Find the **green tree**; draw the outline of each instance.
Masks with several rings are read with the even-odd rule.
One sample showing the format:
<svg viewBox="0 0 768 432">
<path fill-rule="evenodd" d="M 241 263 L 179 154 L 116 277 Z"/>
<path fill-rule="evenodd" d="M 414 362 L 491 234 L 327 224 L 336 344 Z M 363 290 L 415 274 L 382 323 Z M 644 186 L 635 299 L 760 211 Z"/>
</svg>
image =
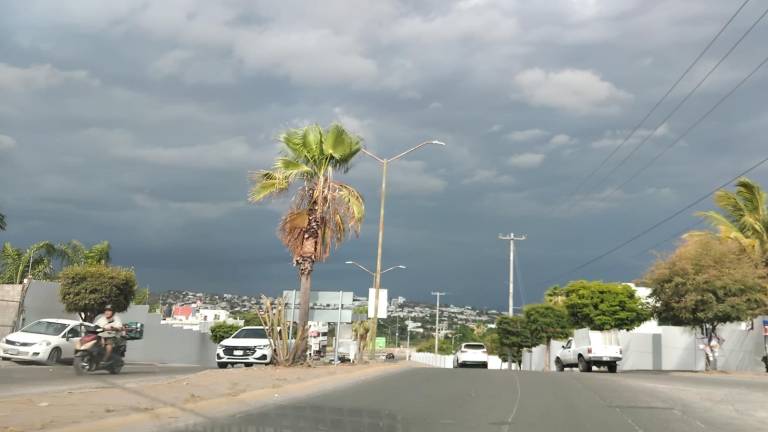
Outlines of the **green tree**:
<svg viewBox="0 0 768 432">
<path fill-rule="evenodd" d="M 616 329 L 631 330 L 651 318 L 652 314 L 649 307 L 636 295 L 633 288 L 625 284 L 580 280 L 571 282 L 564 288 L 565 294 L 564 306 L 570 317 L 573 327 L 578 328 L 587 327 L 594 330 L 603 330 Z"/>
<path fill-rule="evenodd" d="M 148 287 L 144 288 L 137 289 L 134 297 L 132 303 L 136 305 L 150 305 L 150 291 Z"/>
<path fill-rule="evenodd" d="M 713 236 L 686 236 L 677 250 L 666 258 L 658 261 L 650 268 L 644 277 L 643 283 L 652 288 L 651 297 L 654 301 L 654 312 L 661 324 L 687 326 L 697 329 L 706 340 L 706 346 L 713 347 L 714 351 L 706 356 L 708 369 L 717 369 L 715 351 L 721 339 L 717 335 L 717 328 L 725 323 L 750 319 L 766 311 L 768 304 L 768 294 L 766 274 L 758 263 L 753 260 L 738 242 Z"/>
<path fill-rule="evenodd" d="M 498 342 L 499 352 L 503 354 L 507 361 L 511 361 L 520 365 L 522 358 L 523 349 L 532 347 L 531 338 L 524 316 L 517 315 L 515 316 L 498 316 L 496 323 L 496 331 Z"/>
<path fill-rule="evenodd" d="M 34 279 L 43 280 L 49 280 L 54 278 L 55 274 L 53 263 L 54 258 L 58 256 L 57 248 L 50 242 L 45 241 L 34 244 L 25 250 L 13 247 L 10 242 L 5 242 L 0 253 L 0 283 L 13 284 L 20 284 L 26 275 L 31 275 Z"/>
<path fill-rule="evenodd" d="M 111 304 L 115 312 L 123 312 L 128 308 L 135 295 L 136 287 L 136 280 L 133 270 L 124 268 L 99 265 L 79 265 L 64 268 L 59 275 L 61 283 L 60 298 L 67 312 L 78 313 L 84 321 L 92 322 L 98 314 L 102 312 L 106 305 Z"/>
<path fill-rule="evenodd" d="M 241 312 L 236 315 L 237 319 L 244 320 L 244 326 L 262 326 L 262 321 L 259 315 L 258 311 L 250 311 L 248 312 Z"/>
<path fill-rule="evenodd" d="M 763 266 L 768 267 L 768 208 L 766 204 L 766 192 L 756 183 L 746 178 L 742 178 L 737 181 L 735 191 L 720 190 L 714 194 L 714 202 L 720 208 L 722 212 L 712 211 L 698 213 L 711 223 L 719 232 L 722 237 L 734 240 L 739 243 L 752 258 L 762 263 Z"/>
<path fill-rule="evenodd" d="M 76 240 L 71 241 L 57 246 L 62 263 L 62 267 L 73 265 L 97 265 L 95 264 L 108 265 L 111 260 L 110 254 L 111 248 L 109 241 L 103 241 L 94 245 L 89 248 L 84 245 L 80 242 Z"/>
<path fill-rule="evenodd" d="M 210 327 L 210 338 L 214 343 L 218 344 L 224 340 L 232 336 L 241 327 L 236 324 L 230 324 L 223 322 L 218 322 Z"/>
<path fill-rule="evenodd" d="M 567 311 L 562 307 L 554 306 L 550 304 L 530 304 L 525 307 L 523 312 L 525 329 L 527 329 L 532 342 L 536 344 L 545 344 L 545 358 L 550 359 L 550 344 L 553 339 L 560 339 L 568 337 L 571 332 L 571 323 Z M 545 370 L 549 370 L 549 361 L 545 361 Z"/>
<path fill-rule="evenodd" d="M 304 128 L 288 130 L 279 137 L 285 151 L 275 162 L 271 169 L 258 171 L 251 174 L 252 186 L 249 193 L 249 201 L 255 203 L 286 192 L 295 184 L 300 185 L 293 198 L 293 205 L 282 218 L 279 225 L 278 236 L 292 255 L 294 265 L 298 267 L 300 282 L 300 308 L 298 322 L 300 331 L 306 331 L 309 313 L 309 302 L 311 287 L 311 276 L 315 263 L 328 257 L 333 246 L 338 246 L 352 233 L 358 234 L 364 217 L 364 204 L 362 196 L 352 186 L 334 180 L 334 172 L 347 172 L 353 158 L 361 149 L 360 138 L 351 134 L 338 124 L 334 124 L 325 130 L 315 124 Z"/>
<path fill-rule="evenodd" d="M 544 302 L 556 306 L 564 306 L 566 295 L 565 289 L 558 285 L 554 285 L 547 290 L 544 295 Z"/>
</svg>

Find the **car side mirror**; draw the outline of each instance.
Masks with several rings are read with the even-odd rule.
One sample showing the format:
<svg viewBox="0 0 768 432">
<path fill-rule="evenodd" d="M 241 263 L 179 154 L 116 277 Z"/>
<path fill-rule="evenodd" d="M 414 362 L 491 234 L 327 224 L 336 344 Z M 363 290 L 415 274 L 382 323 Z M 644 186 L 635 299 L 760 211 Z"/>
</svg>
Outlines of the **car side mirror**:
<svg viewBox="0 0 768 432">
<path fill-rule="evenodd" d="M 128 322 L 124 327 L 126 334 L 125 340 L 139 340 L 143 339 L 144 329 L 144 324 L 137 322 Z"/>
<path fill-rule="evenodd" d="M 566 348 L 565 345 L 562 345 L 561 348 L 565 349 Z"/>
</svg>

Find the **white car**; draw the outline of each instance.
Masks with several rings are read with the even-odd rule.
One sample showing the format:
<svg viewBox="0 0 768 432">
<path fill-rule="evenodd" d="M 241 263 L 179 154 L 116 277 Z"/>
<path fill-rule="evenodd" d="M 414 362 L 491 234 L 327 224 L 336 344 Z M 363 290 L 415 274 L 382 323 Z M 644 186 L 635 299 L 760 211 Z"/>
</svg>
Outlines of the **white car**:
<svg viewBox="0 0 768 432">
<path fill-rule="evenodd" d="M 268 364 L 272 362 L 273 350 L 264 327 L 242 327 L 230 337 L 220 342 L 217 348 L 216 355 L 216 362 L 219 368 L 225 368 L 231 365 L 242 364 L 247 367 L 251 367 L 255 364 Z"/>
<path fill-rule="evenodd" d="M 474 343 L 463 343 L 458 351 L 454 354 L 454 368 L 461 368 L 465 366 L 477 366 L 487 368 L 488 366 L 488 353 L 485 345 L 481 343 L 472 342 Z"/>
<path fill-rule="evenodd" d="M 93 324 L 67 319 L 43 319 L 34 322 L 15 332 L 8 335 L 0 340 L 0 356 L 3 360 L 28 361 L 41 363 L 54 364 L 64 359 L 71 359 L 74 354 L 74 346 L 81 336 L 82 325 L 90 326 Z"/>
</svg>

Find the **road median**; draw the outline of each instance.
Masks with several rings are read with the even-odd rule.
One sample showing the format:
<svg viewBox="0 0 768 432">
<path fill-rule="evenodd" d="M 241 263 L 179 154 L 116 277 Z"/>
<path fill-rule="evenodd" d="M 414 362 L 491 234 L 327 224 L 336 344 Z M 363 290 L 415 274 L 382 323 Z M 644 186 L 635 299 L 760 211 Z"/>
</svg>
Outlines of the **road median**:
<svg viewBox="0 0 768 432">
<path fill-rule="evenodd" d="M 149 384 L 126 384 L 118 382 L 108 375 L 96 375 L 85 377 L 99 381 L 104 387 L 85 391 L 76 390 L 10 397 L 0 400 L 0 432 L 47 430 L 63 431 L 106 430 L 114 431 L 165 430 L 187 424 L 211 420 L 239 412 L 251 410 L 292 399 L 328 390 L 410 367 L 405 363 L 373 363 L 364 365 L 353 365 L 283 368 L 271 367 L 239 368 L 223 370 L 208 370 L 187 376 Z"/>
</svg>

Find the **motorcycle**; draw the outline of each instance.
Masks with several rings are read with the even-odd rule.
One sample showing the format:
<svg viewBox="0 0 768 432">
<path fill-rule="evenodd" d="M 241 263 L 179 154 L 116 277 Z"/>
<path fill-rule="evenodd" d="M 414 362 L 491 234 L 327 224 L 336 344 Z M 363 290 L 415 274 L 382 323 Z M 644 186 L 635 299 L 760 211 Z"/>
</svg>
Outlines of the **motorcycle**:
<svg viewBox="0 0 768 432">
<path fill-rule="evenodd" d="M 113 348 L 112 353 L 108 362 L 103 363 L 106 348 L 104 345 L 103 338 L 98 335 L 105 330 L 98 327 L 87 327 L 84 335 L 76 342 L 73 366 L 76 374 L 80 375 L 100 370 L 106 370 L 111 374 L 119 374 L 124 364 L 124 359 L 126 352 L 126 345 L 123 340 L 119 337 L 113 339 Z"/>
</svg>

